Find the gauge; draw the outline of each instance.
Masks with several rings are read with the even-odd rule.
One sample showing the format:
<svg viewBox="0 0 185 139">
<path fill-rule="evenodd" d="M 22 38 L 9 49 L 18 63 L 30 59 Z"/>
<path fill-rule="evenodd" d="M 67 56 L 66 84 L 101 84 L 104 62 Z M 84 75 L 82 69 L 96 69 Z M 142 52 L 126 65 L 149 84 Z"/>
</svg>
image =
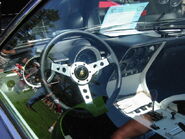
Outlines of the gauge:
<svg viewBox="0 0 185 139">
<path fill-rule="evenodd" d="M 90 47 L 86 47 L 82 49 L 78 52 L 78 53 L 75 59 L 75 62 L 83 62 L 87 64 L 89 64 L 97 61 L 101 59 L 100 53 L 99 52 L 96 48 Z"/>
<path fill-rule="evenodd" d="M 161 4 L 166 4 L 170 1 L 168 0 L 158 0 L 158 3 Z"/>
<path fill-rule="evenodd" d="M 128 64 L 126 68 L 126 71 L 133 70 L 136 66 L 137 68 L 137 61 L 136 60 L 132 60 L 127 63 Z"/>
<path fill-rule="evenodd" d="M 131 49 L 126 53 L 125 58 L 125 59 L 129 59 L 132 58 L 135 53 L 135 49 Z"/>
<path fill-rule="evenodd" d="M 133 55 L 137 58 L 141 58 L 140 59 L 144 57 L 145 53 L 145 47 L 139 47 L 141 48 L 136 48 L 135 51 L 135 55 Z"/>
<path fill-rule="evenodd" d="M 171 7 L 175 7 L 179 6 L 182 2 L 182 0 L 170 0 L 170 3 Z"/>
</svg>

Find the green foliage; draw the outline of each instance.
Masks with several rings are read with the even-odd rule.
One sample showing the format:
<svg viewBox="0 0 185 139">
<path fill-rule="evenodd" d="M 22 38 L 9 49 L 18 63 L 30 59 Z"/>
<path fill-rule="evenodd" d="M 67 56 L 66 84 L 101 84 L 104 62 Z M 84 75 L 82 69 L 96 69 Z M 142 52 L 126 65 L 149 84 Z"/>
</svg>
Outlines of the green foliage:
<svg viewBox="0 0 185 139">
<path fill-rule="evenodd" d="M 15 81 L 13 80 L 8 80 L 10 81 L 6 81 L 8 82 L 6 83 L 9 88 L 11 88 L 15 86 Z"/>
<path fill-rule="evenodd" d="M 16 108 L 27 123 L 39 138 L 40 139 L 50 139 L 51 137 L 51 133 L 48 132 L 49 127 L 57 120 L 58 116 L 53 110 L 51 110 L 41 101 L 35 104 L 33 107 L 37 112 L 35 112 L 27 108 L 25 104 L 26 104 L 27 100 L 35 93 L 32 91 L 26 91 L 26 92 L 18 94 L 14 92 L 12 92 L 7 94 L 8 97 Z"/>
</svg>

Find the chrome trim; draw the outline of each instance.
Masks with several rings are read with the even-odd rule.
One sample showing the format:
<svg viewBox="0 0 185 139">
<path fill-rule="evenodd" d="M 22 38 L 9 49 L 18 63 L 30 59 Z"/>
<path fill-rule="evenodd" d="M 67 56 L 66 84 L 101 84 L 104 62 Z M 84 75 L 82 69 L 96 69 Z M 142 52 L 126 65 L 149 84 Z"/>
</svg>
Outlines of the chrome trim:
<svg viewBox="0 0 185 139">
<path fill-rule="evenodd" d="M 3 92 L 0 88 L 0 96 L 3 97 L 4 101 L 5 100 L 7 104 L 8 105 L 12 108 L 7 111 L 12 115 L 13 112 L 16 119 L 19 123 L 22 128 L 23 128 L 23 132 L 25 132 L 25 133 L 29 138 L 30 139 L 39 139 L 37 136 L 27 123 L 15 107 L 9 99 Z"/>
</svg>

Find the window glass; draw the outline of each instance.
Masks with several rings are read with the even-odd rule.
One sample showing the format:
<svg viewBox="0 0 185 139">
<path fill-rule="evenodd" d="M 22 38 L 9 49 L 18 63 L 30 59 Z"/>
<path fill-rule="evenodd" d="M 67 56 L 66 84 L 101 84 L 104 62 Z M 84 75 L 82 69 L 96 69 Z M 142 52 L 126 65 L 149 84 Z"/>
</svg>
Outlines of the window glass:
<svg viewBox="0 0 185 139">
<path fill-rule="evenodd" d="M 46 90 L 42 87 L 40 79 L 40 64 L 39 66 L 40 55 L 43 49 L 49 41 L 61 31 L 67 28 L 65 24 L 66 24 L 68 9 L 68 3 L 64 1 L 58 0 L 53 0 L 48 2 L 43 6 L 19 27 L 14 34 L 5 45 L 1 52 L 0 65 L 0 79 L 1 77 L 0 84 L 1 84 L 0 91 L 1 97 L 4 96 L 5 98 L 4 102 L 8 102 L 14 112 L 12 113 L 16 118 L 20 124 L 27 128 L 28 132 L 31 133 L 33 138 L 37 137 L 43 139 L 47 139 L 51 138 L 52 127 L 54 126 L 61 112 L 61 108 L 57 107 L 45 94 Z"/>
</svg>

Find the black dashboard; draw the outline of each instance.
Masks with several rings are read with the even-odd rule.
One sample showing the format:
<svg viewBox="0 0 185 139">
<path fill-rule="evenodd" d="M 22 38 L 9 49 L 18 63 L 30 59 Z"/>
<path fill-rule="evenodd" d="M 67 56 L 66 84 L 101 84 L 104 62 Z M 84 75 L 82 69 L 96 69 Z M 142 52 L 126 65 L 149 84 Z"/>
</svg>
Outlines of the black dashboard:
<svg viewBox="0 0 185 139">
<path fill-rule="evenodd" d="M 121 70 L 122 72 L 122 77 L 124 77 L 142 72 L 145 67 L 153 55 L 163 42 L 166 42 L 165 47 L 172 47 L 177 44 L 182 44 L 184 43 L 183 38 L 185 37 L 173 38 L 174 37 L 166 38 L 162 38 L 150 36 L 142 35 L 120 36 L 122 37 L 108 37 L 100 35 L 98 36 L 100 37 L 106 41 L 111 47 L 115 53 L 119 61 Z M 94 48 L 96 47 L 91 47 L 89 42 L 85 40 L 77 39 L 79 40 L 75 40 L 71 39 L 73 40 L 68 40 L 63 42 L 57 46 L 55 50 L 53 50 L 54 56 L 52 53 L 52 58 L 53 60 L 58 59 L 63 59 L 70 60 L 69 63 L 71 63 L 75 61 L 78 61 L 85 60 L 85 62 L 90 63 L 100 59 L 101 56 L 105 54 L 105 52 L 97 49 Z M 40 49 L 44 49 L 43 45 L 42 47 L 38 46 L 37 47 L 35 51 L 42 53 Z M 61 45 L 66 46 L 68 47 L 61 47 Z M 97 43 L 97 47 L 99 47 L 98 45 Z M 67 58 L 70 57 L 69 59 Z"/>
<path fill-rule="evenodd" d="M 144 68 L 147 64 L 148 62 L 151 58 L 154 53 L 159 47 L 162 44 L 158 43 L 160 44 L 156 44 L 136 47 L 131 48 L 127 51 L 123 57 L 120 62 L 120 65 L 122 73 L 122 77 L 128 76 L 134 74 L 136 74 L 142 72 Z"/>
<path fill-rule="evenodd" d="M 122 73 L 122 77 L 128 76 L 134 74 L 141 73 L 151 58 L 152 56 L 161 45 L 164 41 L 165 43 L 164 48 L 167 48 L 174 47 L 174 50 L 176 46 L 182 46 L 183 48 L 184 42 L 184 37 L 173 37 L 163 38 L 150 36 L 140 35 L 134 35 L 130 36 L 126 36 L 114 38 L 108 38 L 105 39 L 109 44 L 111 47 L 115 52 L 120 62 L 121 69 Z"/>
</svg>

